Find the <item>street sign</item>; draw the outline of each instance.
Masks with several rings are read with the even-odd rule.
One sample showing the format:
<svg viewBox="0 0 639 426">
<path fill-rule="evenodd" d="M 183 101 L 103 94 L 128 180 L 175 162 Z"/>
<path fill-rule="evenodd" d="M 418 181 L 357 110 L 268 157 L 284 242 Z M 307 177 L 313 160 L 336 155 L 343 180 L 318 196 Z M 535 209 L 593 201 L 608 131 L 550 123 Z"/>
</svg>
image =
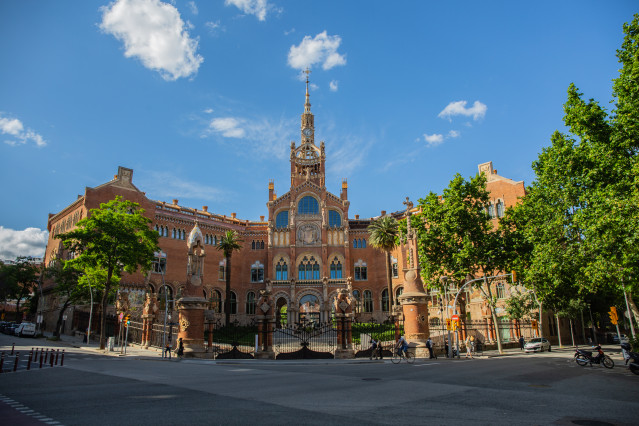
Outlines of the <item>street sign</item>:
<svg viewBox="0 0 639 426">
<path fill-rule="evenodd" d="M 124 316 L 123 312 L 122 314 L 121 312 L 119 315 L 119 321 L 121 322 Z"/>
<path fill-rule="evenodd" d="M 459 315 L 455 314 L 453 315 L 452 315 L 451 319 L 454 321 L 459 321 Z"/>
</svg>

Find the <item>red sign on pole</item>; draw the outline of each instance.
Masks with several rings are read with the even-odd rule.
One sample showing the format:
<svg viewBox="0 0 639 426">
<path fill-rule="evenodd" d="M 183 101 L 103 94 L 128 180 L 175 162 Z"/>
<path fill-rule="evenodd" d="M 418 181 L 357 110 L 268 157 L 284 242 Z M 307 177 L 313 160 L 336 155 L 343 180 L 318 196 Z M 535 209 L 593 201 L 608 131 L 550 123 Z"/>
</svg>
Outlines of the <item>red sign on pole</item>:
<svg viewBox="0 0 639 426">
<path fill-rule="evenodd" d="M 119 321 L 122 322 L 123 316 L 124 318 L 124 314 L 122 313 L 121 313 L 119 315 Z"/>
<path fill-rule="evenodd" d="M 457 314 L 453 314 L 455 315 L 452 315 L 451 319 L 454 321 L 459 321 L 459 316 Z"/>
</svg>

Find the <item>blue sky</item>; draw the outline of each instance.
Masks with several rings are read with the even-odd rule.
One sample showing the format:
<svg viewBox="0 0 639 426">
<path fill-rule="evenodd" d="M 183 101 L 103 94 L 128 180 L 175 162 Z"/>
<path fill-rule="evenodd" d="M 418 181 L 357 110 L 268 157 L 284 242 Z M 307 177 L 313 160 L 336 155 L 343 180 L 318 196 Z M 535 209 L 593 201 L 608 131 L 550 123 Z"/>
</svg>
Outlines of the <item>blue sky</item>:
<svg viewBox="0 0 639 426">
<path fill-rule="evenodd" d="M 562 108 L 569 83 L 574 82 L 587 98 L 594 98 L 610 110 L 611 82 L 619 69 L 615 54 L 623 39 L 622 27 L 637 11 L 637 1 L 441 2 L 231 0 L 221 1 L 53 1 L 5 0 L 0 3 L 0 167 L 4 208 L 0 212 L 0 258 L 43 254 L 48 213 L 57 213 L 83 193 L 85 186 L 97 186 L 109 180 L 120 165 L 134 169 L 134 183 L 152 199 L 168 201 L 178 197 L 180 204 L 253 220 L 265 215 L 269 180 L 273 179 L 279 196 L 289 190 L 289 150 L 292 139 L 299 143 L 305 89 L 300 70 L 310 66 L 312 111 L 315 115 L 316 139 L 326 141 L 328 190 L 338 195 L 343 177 L 349 180 L 350 217 L 369 217 L 401 209 L 404 196 L 416 200 L 431 191 L 440 192 L 455 174 L 474 175 L 480 162 L 493 161 L 500 175 L 530 183 L 534 176 L 530 167 L 554 130 L 562 128 Z"/>
</svg>

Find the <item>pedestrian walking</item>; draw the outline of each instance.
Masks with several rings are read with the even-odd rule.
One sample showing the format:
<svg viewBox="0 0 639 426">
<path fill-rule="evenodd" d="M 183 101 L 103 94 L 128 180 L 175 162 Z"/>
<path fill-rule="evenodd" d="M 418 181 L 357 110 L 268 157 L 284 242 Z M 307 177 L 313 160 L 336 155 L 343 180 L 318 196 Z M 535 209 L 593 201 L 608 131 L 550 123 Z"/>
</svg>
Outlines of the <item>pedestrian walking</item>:
<svg viewBox="0 0 639 426">
<path fill-rule="evenodd" d="M 377 361 L 378 357 L 378 348 L 379 342 L 374 339 L 376 338 L 371 337 L 370 346 L 371 353 L 369 359 L 372 360 L 373 358 L 374 357 Z"/>
<path fill-rule="evenodd" d="M 449 357 L 449 343 L 447 338 L 446 337 L 444 345 L 446 359 L 447 358 Z"/>
<path fill-rule="evenodd" d="M 525 340 L 523 336 L 524 335 L 520 335 L 519 340 L 520 350 L 524 350 Z"/>
<path fill-rule="evenodd" d="M 437 357 L 435 355 L 434 357 L 433 344 L 433 343 L 430 337 L 429 336 L 426 342 L 426 346 L 429 352 L 429 359 L 433 359 Z"/>
<path fill-rule="evenodd" d="M 466 353 L 465 358 L 466 358 L 470 357 L 472 360 L 473 356 L 471 350 L 471 336 L 467 336 L 466 340 L 465 341 L 466 349 Z"/>
<path fill-rule="evenodd" d="M 176 353 L 179 359 L 181 359 L 183 355 L 184 351 L 184 347 L 182 338 L 180 338 L 179 337 L 178 342 Z"/>
</svg>

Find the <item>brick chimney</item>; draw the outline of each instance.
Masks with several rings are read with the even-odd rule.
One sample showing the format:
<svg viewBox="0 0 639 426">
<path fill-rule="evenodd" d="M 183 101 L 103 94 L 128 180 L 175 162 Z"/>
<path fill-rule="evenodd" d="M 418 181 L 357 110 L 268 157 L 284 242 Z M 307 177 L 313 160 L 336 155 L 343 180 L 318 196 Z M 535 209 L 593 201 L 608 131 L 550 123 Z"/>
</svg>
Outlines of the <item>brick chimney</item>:
<svg viewBox="0 0 639 426">
<path fill-rule="evenodd" d="M 203 206 L 202 209 L 204 212 L 208 212 L 208 206 Z"/>
</svg>

